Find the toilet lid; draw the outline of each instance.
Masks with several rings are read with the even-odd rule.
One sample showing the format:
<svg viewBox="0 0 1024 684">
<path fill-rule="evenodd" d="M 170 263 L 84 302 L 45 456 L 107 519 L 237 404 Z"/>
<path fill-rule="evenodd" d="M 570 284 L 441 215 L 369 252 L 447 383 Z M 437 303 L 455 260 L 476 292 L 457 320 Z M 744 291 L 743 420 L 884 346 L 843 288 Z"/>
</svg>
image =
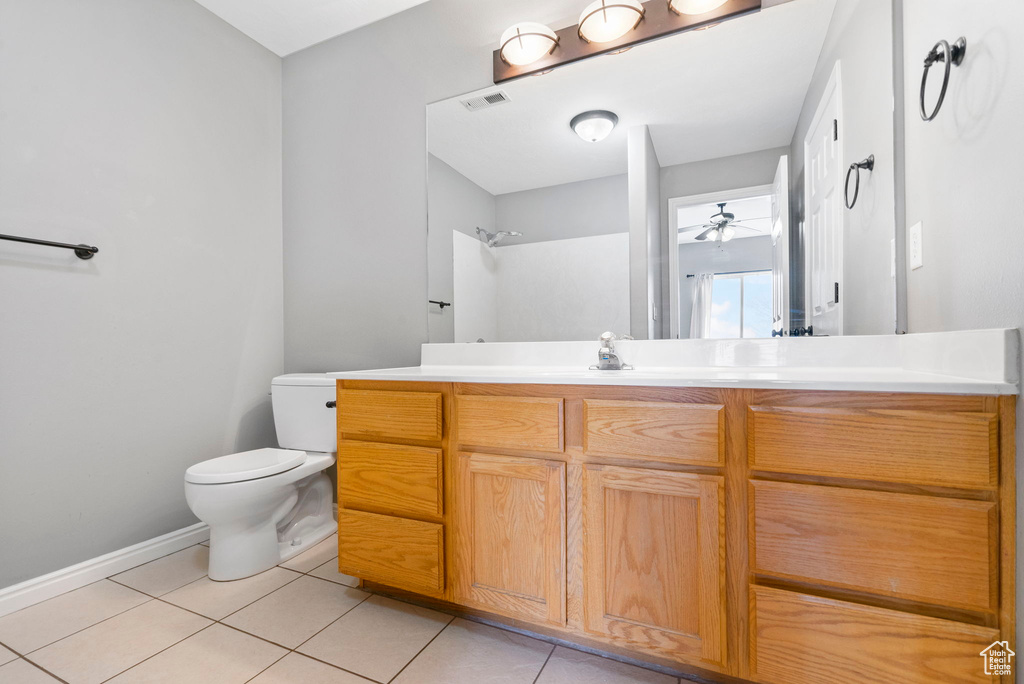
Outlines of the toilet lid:
<svg viewBox="0 0 1024 684">
<path fill-rule="evenodd" d="M 237 453 L 208 460 L 194 465 L 187 469 L 185 476 L 187 482 L 202 484 L 216 484 L 246 481 L 278 474 L 294 468 L 302 464 L 308 458 L 305 451 L 274 448 L 264 448 L 251 451 Z"/>
</svg>

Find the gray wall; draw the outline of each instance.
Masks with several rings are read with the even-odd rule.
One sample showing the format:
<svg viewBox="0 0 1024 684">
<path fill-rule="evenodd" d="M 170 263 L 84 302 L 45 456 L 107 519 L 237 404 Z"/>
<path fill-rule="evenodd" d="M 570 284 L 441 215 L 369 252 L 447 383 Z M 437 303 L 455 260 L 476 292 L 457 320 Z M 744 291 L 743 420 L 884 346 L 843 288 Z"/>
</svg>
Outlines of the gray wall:
<svg viewBox="0 0 1024 684">
<path fill-rule="evenodd" d="M 627 174 L 612 176 L 504 194 L 496 196 L 497 225 L 500 230 L 523 232 L 523 237 L 510 240 L 511 245 L 627 232 L 629 223 Z"/>
<path fill-rule="evenodd" d="M 478 239 L 475 229 L 479 227 L 490 232 L 495 232 L 495 197 L 474 183 L 434 155 L 428 155 L 428 299 L 454 303 L 453 260 L 453 229 Z M 428 327 L 429 341 L 435 343 L 454 342 L 454 307 L 441 308 L 433 304 L 426 304 L 428 312 Z"/>
<path fill-rule="evenodd" d="M 628 132 L 628 187 L 630 283 L 630 307 L 631 335 L 636 339 L 657 339 L 663 337 L 661 321 L 668 310 L 662 300 L 663 285 L 662 281 L 664 245 L 661 217 L 660 184 L 660 165 L 647 125 L 631 127 Z"/>
<path fill-rule="evenodd" d="M 99 245 L 100 253 L 90 261 L 80 261 L 69 252 L 0 242 L 0 538 L 0 588 L 172 531 L 195 522 L 184 500 L 182 478 L 187 466 L 207 458 L 275 443 L 268 394 L 270 378 L 283 367 L 281 236 L 281 61 L 189 0 L 35 0 L 0 3 L 0 232 Z"/>
<path fill-rule="evenodd" d="M 427 340 L 426 104 L 490 85 L 492 50 L 503 29 L 525 16 L 559 25 L 566 17 L 553 16 L 546 0 L 522 0 L 513 6 L 499 7 L 473 0 L 432 0 L 407 11 L 287 57 L 284 61 L 284 181 L 285 363 L 287 371 L 315 371 L 415 365 L 419 360 L 419 346 Z M 481 33 L 483 25 L 494 26 L 493 35 Z"/>
<path fill-rule="evenodd" d="M 687 278 L 687 274 L 695 274 L 701 272 L 728 273 L 740 271 L 772 270 L 772 245 L 770 236 L 763 236 L 731 240 L 728 244 L 706 242 L 682 244 L 678 246 L 679 254 L 679 282 L 680 338 L 688 338 L 692 313 L 693 279 Z"/>
<path fill-rule="evenodd" d="M 836 61 L 841 63 L 843 122 L 840 141 L 844 152 L 843 167 L 874 154 L 876 168 L 869 174 L 863 173 L 859 200 L 853 210 L 842 209 L 844 220 L 843 314 L 844 334 L 890 334 L 895 332 L 895 286 L 892 276 L 892 241 L 895 235 L 894 185 L 892 8 L 890 2 L 881 0 L 841 0 L 837 4 L 801 113 L 792 144 L 790 174 L 794 194 L 803 194 L 804 141 Z M 803 282 L 794 282 L 793 294 L 803 302 Z M 802 216 L 797 215 L 791 230 L 798 231 Z M 793 244 L 802 245 L 802 236 L 795 234 Z M 795 267 L 803 269 L 803 259 L 792 261 Z M 802 203 L 794 203 L 795 208 L 801 208 Z"/>
<path fill-rule="evenodd" d="M 1020 229 L 1024 208 L 1024 168 L 1021 164 L 1024 130 L 1019 121 L 1024 107 L 1024 57 L 1017 48 L 1024 40 L 1024 4 L 1016 0 L 991 0 L 983 10 L 965 11 L 963 3 L 952 0 L 904 0 L 907 193 L 907 226 L 923 221 L 923 268 L 908 272 L 908 306 L 910 333 L 996 327 L 1024 328 L 1024 230 Z M 968 53 L 963 65 L 953 71 L 946 103 L 935 121 L 925 124 L 917 113 L 922 58 L 940 37 L 951 41 L 962 34 L 968 40 Z M 1018 483 L 1024 478 L 1024 402 L 1018 402 Z M 1024 524 L 1017 520 L 1018 549 L 1024 548 Z M 1024 563 L 1017 562 L 1017 585 L 1024 583 Z M 1018 593 L 1017 615 L 1024 614 L 1022 594 Z M 1022 642 L 1019 635 L 1016 651 L 1021 654 Z"/>
</svg>

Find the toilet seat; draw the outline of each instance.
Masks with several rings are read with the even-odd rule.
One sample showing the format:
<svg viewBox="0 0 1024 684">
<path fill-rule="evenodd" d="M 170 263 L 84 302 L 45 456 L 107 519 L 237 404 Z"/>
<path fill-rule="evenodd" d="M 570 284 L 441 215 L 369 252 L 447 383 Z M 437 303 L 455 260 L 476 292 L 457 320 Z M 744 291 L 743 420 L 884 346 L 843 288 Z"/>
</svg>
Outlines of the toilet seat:
<svg viewBox="0 0 1024 684">
<path fill-rule="evenodd" d="M 197 484 L 221 484 L 242 482 L 276 475 L 293 469 L 303 464 L 308 457 L 305 451 L 275 448 L 263 448 L 219 457 L 196 464 L 188 468 L 185 475 L 185 482 Z"/>
</svg>

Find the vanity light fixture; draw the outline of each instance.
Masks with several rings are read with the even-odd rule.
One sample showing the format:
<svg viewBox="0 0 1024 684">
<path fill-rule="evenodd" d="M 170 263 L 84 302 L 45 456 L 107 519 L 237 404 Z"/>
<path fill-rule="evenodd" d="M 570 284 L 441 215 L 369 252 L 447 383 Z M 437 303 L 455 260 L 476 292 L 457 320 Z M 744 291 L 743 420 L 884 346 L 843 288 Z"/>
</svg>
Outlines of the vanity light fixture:
<svg viewBox="0 0 1024 684">
<path fill-rule="evenodd" d="M 499 54 L 502 60 L 510 65 L 519 66 L 526 66 L 553 52 L 559 43 L 558 35 L 546 25 L 534 22 L 524 22 L 512 26 L 501 35 Z"/>
<path fill-rule="evenodd" d="M 588 142 L 599 142 L 607 138 L 618 122 L 618 116 L 612 112 L 604 110 L 591 110 L 576 115 L 570 122 L 570 126 L 581 139 Z"/>
<path fill-rule="evenodd" d="M 763 0 L 587 0 L 588 4 L 580 17 L 578 24 L 553 31 L 543 24 L 528 22 L 517 24 L 506 30 L 492 56 L 493 82 L 497 84 L 530 75 L 538 75 L 568 64 L 600 55 L 619 53 L 640 44 L 683 32 L 703 29 L 760 10 Z"/>
<path fill-rule="evenodd" d="M 636 28 L 645 15 L 645 9 L 639 0 L 596 0 L 585 8 L 580 17 L 577 30 L 580 38 L 590 43 L 607 43 L 618 39 Z"/>
<path fill-rule="evenodd" d="M 726 3 L 729 0 L 668 0 L 668 6 L 671 11 L 680 15 L 700 15 L 717 9 Z"/>
</svg>

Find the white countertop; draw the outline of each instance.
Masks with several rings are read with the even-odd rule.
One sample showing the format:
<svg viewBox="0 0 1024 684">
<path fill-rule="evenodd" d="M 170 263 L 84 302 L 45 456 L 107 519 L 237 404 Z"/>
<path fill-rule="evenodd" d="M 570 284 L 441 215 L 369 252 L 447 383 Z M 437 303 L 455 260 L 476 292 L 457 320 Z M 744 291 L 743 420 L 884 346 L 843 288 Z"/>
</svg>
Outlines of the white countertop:
<svg viewBox="0 0 1024 684">
<path fill-rule="evenodd" d="M 1018 393 L 1019 342 L 1017 330 L 987 330 L 913 335 L 759 340 L 701 340 L 617 341 L 616 349 L 623 361 L 634 365 L 636 370 L 614 371 L 587 370 L 597 359 L 598 342 L 572 342 L 469 344 L 423 344 L 422 365 L 414 367 L 327 373 L 339 379 L 482 383 L 605 385 L 630 386 L 742 388 L 1003 395 Z"/>
</svg>

